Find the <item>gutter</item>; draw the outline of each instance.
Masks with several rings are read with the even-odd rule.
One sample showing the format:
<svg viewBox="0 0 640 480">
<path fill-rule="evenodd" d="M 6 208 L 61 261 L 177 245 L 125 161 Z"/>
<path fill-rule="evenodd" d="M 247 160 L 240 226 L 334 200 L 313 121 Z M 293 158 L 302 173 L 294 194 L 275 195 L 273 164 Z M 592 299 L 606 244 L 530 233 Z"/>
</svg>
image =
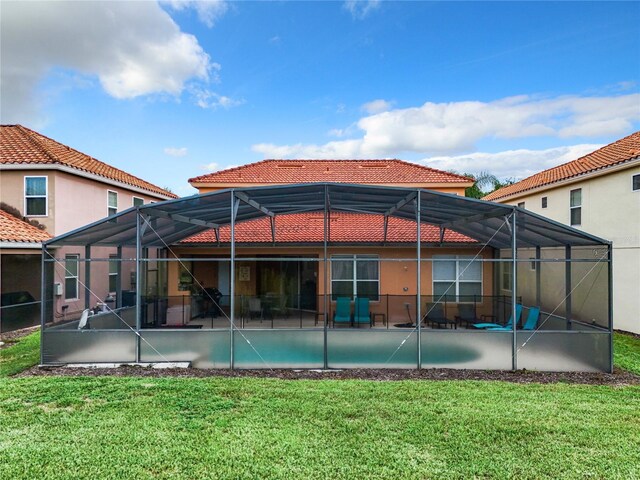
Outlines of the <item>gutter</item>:
<svg viewBox="0 0 640 480">
<path fill-rule="evenodd" d="M 529 195 L 546 191 L 590 179 L 613 173 L 640 165 L 640 157 L 635 157 L 616 165 L 595 170 L 543 185 L 504 196 L 492 199 L 487 199 L 483 197 L 484 200 L 492 202 L 503 203 L 509 201 L 518 199 Z"/>
<path fill-rule="evenodd" d="M 42 243 L 28 242 L 4 241 L 0 241 L 0 248 L 3 249 L 42 249 Z"/>
</svg>

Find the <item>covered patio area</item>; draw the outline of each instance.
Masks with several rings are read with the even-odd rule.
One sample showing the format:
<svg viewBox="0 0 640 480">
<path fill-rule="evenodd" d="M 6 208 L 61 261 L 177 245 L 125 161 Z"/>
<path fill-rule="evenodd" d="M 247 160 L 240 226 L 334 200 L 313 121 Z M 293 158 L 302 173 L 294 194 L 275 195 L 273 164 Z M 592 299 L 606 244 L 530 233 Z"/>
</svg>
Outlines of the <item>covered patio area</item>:
<svg viewBox="0 0 640 480">
<path fill-rule="evenodd" d="M 182 361 L 203 368 L 417 368 L 522 369 L 556 371 L 610 371 L 612 367 L 611 286 L 611 243 L 515 207 L 426 190 L 375 186 L 319 183 L 270 187 L 239 188 L 136 207 L 51 240 L 43 246 L 42 364 Z M 77 296 L 68 300 L 66 312 L 54 312 L 58 285 L 75 286 Z M 109 275 L 109 291 L 94 291 L 90 281 L 98 275 Z"/>
</svg>

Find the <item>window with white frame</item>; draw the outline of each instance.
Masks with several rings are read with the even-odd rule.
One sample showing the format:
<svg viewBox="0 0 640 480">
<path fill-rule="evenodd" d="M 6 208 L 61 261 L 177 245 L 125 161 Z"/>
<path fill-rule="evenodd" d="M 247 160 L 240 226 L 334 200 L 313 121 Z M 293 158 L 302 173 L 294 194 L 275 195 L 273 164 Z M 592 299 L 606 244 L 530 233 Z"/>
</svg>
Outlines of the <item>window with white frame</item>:
<svg viewBox="0 0 640 480">
<path fill-rule="evenodd" d="M 65 300 L 72 300 L 78 298 L 78 282 L 79 260 L 79 254 L 67 254 L 65 257 Z"/>
<path fill-rule="evenodd" d="M 47 198 L 48 180 L 46 176 L 27 176 L 24 178 L 25 206 L 25 216 L 47 216 Z"/>
<path fill-rule="evenodd" d="M 111 216 L 116 214 L 117 213 L 118 205 L 118 196 L 117 192 L 113 191 L 108 191 L 108 216 Z"/>
<path fill-rule="evenodd" d="M 134 207 L 141 206 L 144 204 L 144 200 L 143 198 L 137 197 L 134 196 L 132 199 L 132 204 Z"/>
<path fill-rule="evenodd" d="M 510 292 L 512 289 L 512 274 L 513 262 L 500 262 L 501 270 L 501 289 Z"/>
<path fill-rule="evenodd" d="M 525 207 L 525 202 L 521 202 L 517 204 L 518 207 L 524 209 Z"/>
<path fill-rule="evenodd" d="M 109 267 L 108 278 L 109 292 L 112 293 L 116 292 L 117 288 L 116 289 L 117 284 L 118 270 L 118 256 L 113 254 L 109 255 Z"/>
<path fill-rule="evenodd" d="M 570 222 L 571 226 L 577 226 L 581 225 L 581 218 L 582 196 L 582 189 L 575 189 L 570 191 Z"/>
<path fill-rule="evenodd" d="M 456 255 L 433 255 L 433 296 L 437 299 L 460 302 L 474 302 L 474 297 L 482 296 L 482 262 L 476 259 L 472 256 Z"/>
<path fill-rule="evenodd" d="M 635 191 L 640 191 L 640 174 L 635 174 L 637 175 L 633 175 L 632 180 L 632 190 Z"/>
<path fill-rule="evenodd" d="M 542 197 L 541 202 L 541 207 L 544 209 L 546 209 L 548 205 L 548 201 L 547 197 Z"/>
<path fill-rule="evenodd" d="M 366 297 L 373 301 L 379 300 L 379 257 L 376 255 L 336 255 L 331 257 L 331 285 L 332 299 L 334 300 L 340 297 L 347 297 L 351 299 L 355 297 Z"/>
</svg>

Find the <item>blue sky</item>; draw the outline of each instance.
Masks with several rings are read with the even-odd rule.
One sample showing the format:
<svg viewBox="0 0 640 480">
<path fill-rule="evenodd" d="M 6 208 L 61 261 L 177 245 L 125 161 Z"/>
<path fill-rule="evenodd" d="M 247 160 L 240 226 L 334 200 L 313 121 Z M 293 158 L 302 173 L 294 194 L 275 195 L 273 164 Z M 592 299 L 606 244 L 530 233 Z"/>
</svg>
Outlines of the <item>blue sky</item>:
<svg viewBox="0 0 640 480">
<path fill-rule="evenodd" d="M 577 157 L 640 128 L 640 2 L 442 2 L 438 3 L 366 2 L 197 2 L 174 0 L 166 2 L 48 2 L 44 4 L 2 2 L 2 123 L 22 123 L 75 148 L 182 195 L 193 193 L 186 179 L 213 170 L 269 158 L 400 158 L 446 169 L 471 172 L 489 170 L 503 177 L 521 177 Z"/>
</svg>

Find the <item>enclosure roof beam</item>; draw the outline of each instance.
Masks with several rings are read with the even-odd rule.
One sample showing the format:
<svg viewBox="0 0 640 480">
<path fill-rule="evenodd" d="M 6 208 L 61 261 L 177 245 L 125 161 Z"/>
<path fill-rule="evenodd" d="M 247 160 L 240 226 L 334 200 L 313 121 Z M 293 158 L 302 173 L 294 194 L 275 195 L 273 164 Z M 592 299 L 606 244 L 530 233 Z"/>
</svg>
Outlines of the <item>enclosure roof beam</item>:
<svg viewBox="0 0 640 480">
<path fill-rule="evenodd" d="M 171 219 L 179 222 L 192 224 L 213 229 L 219 228 L 219 225 L 215 223 L 197 219 L 187 217 L 179 214 L 171 213 L 166 212 L 161 210 L 146 210 L 145 214 L 158 217 Z"/>
<path fill-rule="evenodd" d="M 384 215 L 387 216 L 393 215 L 394 213 L 402 208 L 416 198 L 417 194 L 417 192 L 413 191 L 415 192 L 412 192 L 403 199 L 401 200 L 392 207 L 385 212 Z"/>
<path fill-rule="evenodd" d="M 485 213 L 470 216 L 441 224 L 440 226 L 444 228 L 454 228 L 458 226 L 467 224 L 477 222 L 488 219 L 504 216 L 504 209 L 499 209 L 501 210 L 496 210 Z"/>
<path fill-rule="evenodd" d="M 246 194 L 242 192 L 235 192 L 236 197 L 251 206 L 260 211 L 266 215 L 270 217 L 274 217 L 275 213 L 266 208 L 256 201 L 252 199 Z"/>
</svg>

